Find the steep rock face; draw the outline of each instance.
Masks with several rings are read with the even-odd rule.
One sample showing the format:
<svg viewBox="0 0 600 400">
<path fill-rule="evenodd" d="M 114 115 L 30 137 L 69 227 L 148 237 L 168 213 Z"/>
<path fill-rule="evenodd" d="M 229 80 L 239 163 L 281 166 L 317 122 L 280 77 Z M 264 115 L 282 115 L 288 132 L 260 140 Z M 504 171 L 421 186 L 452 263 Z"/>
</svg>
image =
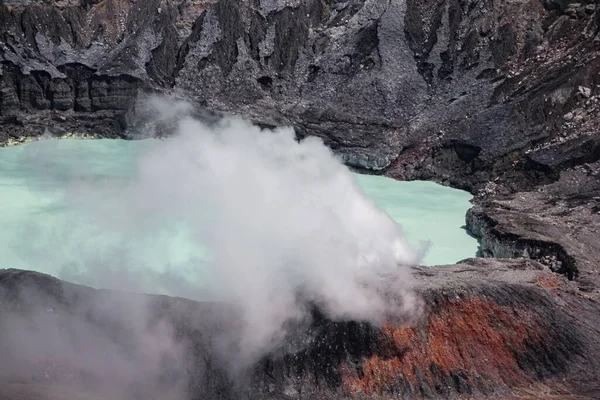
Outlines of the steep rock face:
<svg viewBox="0 0 600 400">
<path fill-rule="evenodd" d="M 417 73 L 411 52 L 404 40 L 403 19 L 405 4 L 401 2 L 373 1 L 344 2 L 319 0 L 304 2 L 234 1 L 207 2 L 159 0 L 141 3 L 107 0 L 91 4 L 60 1 L 53 6 L 36 3 L 11 2 L 2 6 L 2 96 L 0 113 L 8 123 L 26 125 L 16 132 L 7 128 L 3 136 L 40 134 L 29 123 L 45 114 L 28 110 L 50 110 L 64 113 L 65 123 L 51 123 L 54 131 L 80 129 L 73 113 L 111 110 L 116 117 L 134 100 L 136 88 L 152 88 L 181 91 L 196 98 L 199 104 L 216 111 L 236 112 L 268 125 L 294 124 L 300 136 L 318 135 L 346 158 L 349 163 L 376 169 L 389 165 L 401 148 L 408 120 L 414 115 L 426 92 L 426 84 Z M 69 66 L 88 73 L 75 76 L 64 69 Z M 124 127 L 115 126 L 110 136 L 118 136 Z M 22 88 L 15 83 L 28 81 Z"/>
<path fill-rule="evenodd" d="M 598 89 L 599 47 L 596 3 L 544 2 L 443 2 L 433 3 L 418 2 L 415 12 L 407 15 L 414 23 L 417 33 L 409 35 L 421 73 L 430 84 L 433 102 L 411 126 L 414 147 L 400 157 L 388 173 L 393 176 L 444 180 L 453 185 L 473 190 L 492 180 L 509 186 L 511 190 L 524 190 L 556 179 L 560 170 L 568 166 L 597 160 Z"/>
<path fill-rule="evenodd" d="M 131 105 L 140 89 L 159 86 L 169 79 L 176 50 L 178 31 L 184 36 L 203 6 L 203 2 L 193 2 L 189 5 L 157 1 L 139 2 L 110 1 L 59 1 L 54 3 L 9 1 L 0 3 L 0 121 L 0 141 L 27 136 L 38 136 L 48 129 L 54 134 L 83 133 L 104 137 L 123 137 L 124 125 L 117 120 Z"/>
<path fill-rule="evenodd" d="M 276 350 L 245 374 L 232 381 L 219 357 L 218 338 L 237 323 L 235 310 L 225 305 L 195 302 L 167 297 L 119 294 L 72 285 L 41 274 L 14 270 L 0 271 L 0 346 L 6 361 L 0 369 L 0 393 L 12 390 L 18 383 L 33 391 L 36 387 L 59 388 L 65 393 L 95 393 L 106 398 L 126 394 L 128 398 L 160 398 L 176 393 L 182 398 L 239 399 L 398 398 L 445 398 L 519 395 L 524 387 L 536 386 L 543 389 L 538 398 L 554 394 L 592 396 L 598 393 L 597 364 L 599 348 L 596 340 L 600 321 L 589 316 L 598 312 L 598 303 L 582 296 L 567 283 L 530 260 L 500 261 L 475 259 L 441 269 L 419 268 L 413 272 L 420 284 L 426 311 L 420 322 L 411 326 L 390 325 L 378 327 L 359 322 L 334 322 L 316 312 L 312 325 L 289 338 L 286 348 Z M 112 368 L 103 368 L 104 362 L 111 362 Z"/>
<path fill-rule="evenodd" d="M 0 5 L 0 57 L 2 68 L 0 87 L 0 116 L 10 127 L 3 128 L 2 141 L 11 136 L 37 135 L 43 125 L 57 132 L 94 130 L 79 121 L 85 113 L 98 118 L 98 135 L 123 136 L 124 124 L 108 126 L 102 120 L 107 111 L 117 118 L 129 106 L 140 87 L 182 92 L 214 111 L 237 112 L 266 125 L 292 124 L 300 136 L 319 135 L 351 165 L 376 170 L 386 168 L 393 177 L 434 179 L 473 189 L 496 177 L 524 189 L 540 180 L 553 180 L 560 162 L 548 166 L 548 152 L 570 164 L 576 150 L 580 161 L 598 159 L 595 140 L 598 109 L 598 11 L 594 2 L 494 2 L 483 0 L 398 1 L 378 0 L 245 1 L 155 0 L 145 2 L 60 0 L 50 5 L 39 1 L 12 1 Z"/>
<path fill-rule="evenodd" d="M 405 42 L 403 17 L 405 10 L 404 2 L 373 1 L 365 2 L 359 1 L 347 2 L 314 0 L 305 2 L 223 1 L 208 9 L 186 45 L 181 68 L 176 77 L 176 87 L 197 95 L 199 100 L 212 109 L 240 112 L 264 123 L 275 125 L 290 124 L 295 126 L 300 136 L 313 135 L 322 137 L 327 144 L 344 156 L 349 163 L 377 169 L 387 166 L 400 151 L 408 120 L 413 116 L 426 93 L 426 85 L 417 73 L 410 50 Z"/>
</svg>

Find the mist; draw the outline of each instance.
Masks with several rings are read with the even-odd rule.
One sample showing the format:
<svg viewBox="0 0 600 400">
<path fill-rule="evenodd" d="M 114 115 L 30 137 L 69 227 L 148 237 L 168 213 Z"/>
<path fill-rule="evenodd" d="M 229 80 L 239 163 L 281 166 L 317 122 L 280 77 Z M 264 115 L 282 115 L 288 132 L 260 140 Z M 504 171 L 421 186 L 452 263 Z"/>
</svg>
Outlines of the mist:
<svg viewBox="0 0 600 400">
<path fill-rule="evenodd" d="M 140 131 L 131 133 L 141 137 L 153 137 L 157 126 L 169 129 L 167 138 L 149 140 L 135 160 L 135 179 L 111 178 L 90 181 L 82 174 L 68 182 L 67 203 L 99 224 L 101 229 L 115 232 L 120 239 L 100 254 L 82 244 L 80 264 L 60 266 L 59 278 L 127 292 L 160 293 L 203 301 L 225 302 L 237 310 L 235 328 L 224 331 L 214 343 L 220 358 L 232 374 L 237 374 L 281 346 L 294 328 L 309 323 L 314 307 L 333 320 L 357 320 L 380 324 L 391 319 L 408 322 L 419 316 L 420 306 L 409 271 L 411 266 L 418 264 L 423 253 L 408 246 L 399 226 L 360 190 L 348 168 L 317 138 L 310 137 L 298 142 L 292 128 L 262 129 L 238 117 L 227 117 L 216 122 L 206 123 L 194 118 L 194 108 L 186 102 L 162 97 L 152 97 L 137 108 L 144 123 Z M 175 235 L 182 229 L 188 234 L 193 246 L 205 249 L 206 258 L 168 263 L 161 272 L 152 270 L 132 256 L 126 238 L 145 238 L 146 246 L 160 248 L 166 235 Z M 156 343 L 156 330 L 147 338 L 144 307 L 136 302 L 136 318 L 140 343 Z M 45 171 L 53 155 L 41 146 L 28 163 Z M 171 359 L 181 359 L 176 339 L 167 340 L 164 328 L 158 337 L 163 349 L 174 349 Z M 83 163 L 72 168 L 81 171 L 94 167 Z M 132 311 L 122 307 L 125 316 Z M 132 249 L 137 252 L 144 251 L 138 246 Z M 152 353 L 152 345 L 144 349 Z"/>
</svg>

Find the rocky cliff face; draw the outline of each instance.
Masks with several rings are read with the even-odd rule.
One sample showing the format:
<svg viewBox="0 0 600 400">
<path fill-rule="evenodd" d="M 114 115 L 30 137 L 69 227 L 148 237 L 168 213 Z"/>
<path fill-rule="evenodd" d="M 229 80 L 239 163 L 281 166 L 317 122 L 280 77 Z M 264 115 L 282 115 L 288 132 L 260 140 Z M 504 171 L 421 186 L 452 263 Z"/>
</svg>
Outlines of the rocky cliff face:
<svg viewBox="0 0 600 400">
<path fill-rule="evenodd" d="M 583 366 L 597 361 L 600 247 L 600 6 L 597 1 L 545 0 L 504 1 L 476 0 L 144 0 L 59 0 L 50 1 L 0 0 L 0 143 L 41 135 L 73 133 L 129 138 L 136 117 L 135 100 L 141 92 L 156 91 L 189 97 L 204 111 L 241 114 L 266 126 L 294 125 L 299 137 L 318 135 L 353 167 L 402 179 L 431 179 L 476 193 L 475 206 L 467 216 L 467 228 L 481 239 L 481 256 L 493 259 L 466 262 L 440 271 L 419 270 L 430 311 L 419 327 L 370 327 L 354 323 L 336 324 L 322 319 L 310 331 L 324 340 L 292 356 L 268 359 L 257 371 L 251 394 L 258 398 L 377 397 L 442 397 L 502 394 L 525 398 L 534 386 L 537 398 L 566 398 L 572 388 L 592 397 L 598 396 L 596 369 Z M 203 384 L 210 398 L 241 398 L 215 373 Z M 497 257 L 527 257 L 530 263 L 502 261 Z"/>
<path fill-rule="evenodd" d="M 138 88 L 149 88 L 183 92 L 194 97 L 198 103 L 213 110 L 241 113 L 262 123 L 274 125 L 293 124 L 301 135 L 320 135 L 352 163 L 375 169 L 385 168 L 398 154 L 408 121 L 417 111 L 417 105 L 426 92 L 426 84 L 417 73 L 412 54 L 404 39 L 404 3 L 374 2 L 278 2 L 234 1 L 206 2 L 180 1 L 127 2 L 109 0 L 82 4 L 60 1 L 53 5 L 16 2 L 2 5 L 2 39 L 2 97 L 0 112 L 9 125 L 25 125 L 20 129 L 6 128 L 4 135 L 40 135 L 50 116 L 54 117 L 51 127 L 52 131 L 83 130 L 106 136 L 120 136 L 124 127 L 101 119 L 122 114 L 131 104 Z M 77 122 L 83 117 L 100 119 L 93 127 Z"/>
<path fill-rule="evenodd" d="M 565 2 L 417 1 L 361 0 L 262 1 L 156 0 L 142 2 L 57 0 L 51 4 L 37 1 L 4 1 L 0 13 L 0 61 L 2 68 L 0 115 L 4 123 L 2 138 L 41 134 L 48 125 L 53 132 L 84 131 L 106 136 L 121 136 L 125 127 L 111 120 L 129 107 L 138 89 L 148 88 L 185 93 L 210 110 L 240 113 L 265 124 L 295 126 L 299 135 L 319 135 L 352 165 L 378 170 L 391 167 L 392 176 L 441 179 L 465 187 L 476 187 L 513 169 L 529 180 L 551 179 L 553 168 L 572 159 L 577 148 L 580 161 L 597 159 L 597 145 L 593 136 L 598 106 L 598 14 L 594 3 Z M 560 156 L 548 166 L 548 153 Z"/>
</svg>

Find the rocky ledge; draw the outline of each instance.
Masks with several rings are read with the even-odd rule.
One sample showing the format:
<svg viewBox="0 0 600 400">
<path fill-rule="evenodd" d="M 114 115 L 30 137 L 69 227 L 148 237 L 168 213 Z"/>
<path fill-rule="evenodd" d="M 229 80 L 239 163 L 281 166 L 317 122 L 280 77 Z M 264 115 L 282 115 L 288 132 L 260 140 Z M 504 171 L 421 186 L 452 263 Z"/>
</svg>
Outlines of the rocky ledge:
<svg viewBox="0 0 600 400">
<path fill-rule="evenodd" d="M 472 233 L 481 238 L 481 255 L 488 257 L 528 257 L 539 261 L 555 272 L 559 273 L 576 282 L 579 289 L 597 295 L 599 286 L 600 244 L 600 161 L 560 172 L 558 181 L 545 185 L 541 185 L 530 191 L 499 195 L 484 194 L 476 201 L 477 205 L 467 213 L 467 225 Z"/>
<path fill-rule="evenodd" d="M 235 311 L 224 304 L 195 302 L 162 296 L 133 295 L 92 289 L 63 282 L 46 275 L 16 270 L 0 270 L 0 348 L 4 357 L 0 372 L 0 395 L 13 399 L 104 398 L 273 399 L 422 398 L 531 398 L 592 399 L 600 395 L 598 360 L 600 355 L 598 303 L 571 283 L 548 271 L 539 263 L 527 259 L 507 260 L 468 259 L 456 265 L 437 268 L 416 268 L 413 273 L 425 304 L 425 313 L 418 323 L 408 326 L 397 325 L 373 326 L 362 322 L 332 321 L 315 310 L 311 325 L 290 337 L 284 349 L 276 349 L 256 365 L 232 377 L 227 368 L 228 363 L 235 362 L 235 354 L 225 363 L 220 355 L 218 338 L 238 323 Z"/>
</svg>

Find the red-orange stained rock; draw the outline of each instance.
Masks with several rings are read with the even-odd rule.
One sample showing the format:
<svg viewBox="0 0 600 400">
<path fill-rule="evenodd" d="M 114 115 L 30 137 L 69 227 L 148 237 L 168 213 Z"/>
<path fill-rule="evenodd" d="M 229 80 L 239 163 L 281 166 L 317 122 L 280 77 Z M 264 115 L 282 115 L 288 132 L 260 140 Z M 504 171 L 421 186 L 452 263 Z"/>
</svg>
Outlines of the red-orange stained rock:
<svg viewBox="0 0 600 400">
<path fill-rule="evenodd" d="M 376 394 L 381 392 L 399 376 L 410 382 L 416 382 L 415 367 L 419 368 L 427 381 L 432 382 L 430 366 L 435 363 L 443 372 L 464 371 L 469 375 L 479 375 L 492 382 L 511 385 L 526 381 L 527 377 L 523 375 L 515 359 L 514 352 L 522 350 L 524 340 L 538 341 L 542 339 L 538 333 L 539 325 L 533 313 L 524 309 L 514 310 L 502 307 L 495 303 L 478 297 L 448 303 L 436 314 L 430 315 L 426 323 L 420 328 L 405 328 L 385 327 L 384 331 L 392 340 L 394 346 L 399 350 L 407 349 L 401 356 L 385 359 L 375 356 L 362 360 L 360 377 L 346 368 L 343 372 L 345 389 L 352 393 Z"/>
<path fill-rule="evenodd" d="M 552 274 L 553 275 L 547 274 L 545 275 L 540 276 L 536 282 L 537 285 L 543 288 L 548 289 L 555 289 L 561 286 L 561 279 L 559 276 Z"/>
</svg>

